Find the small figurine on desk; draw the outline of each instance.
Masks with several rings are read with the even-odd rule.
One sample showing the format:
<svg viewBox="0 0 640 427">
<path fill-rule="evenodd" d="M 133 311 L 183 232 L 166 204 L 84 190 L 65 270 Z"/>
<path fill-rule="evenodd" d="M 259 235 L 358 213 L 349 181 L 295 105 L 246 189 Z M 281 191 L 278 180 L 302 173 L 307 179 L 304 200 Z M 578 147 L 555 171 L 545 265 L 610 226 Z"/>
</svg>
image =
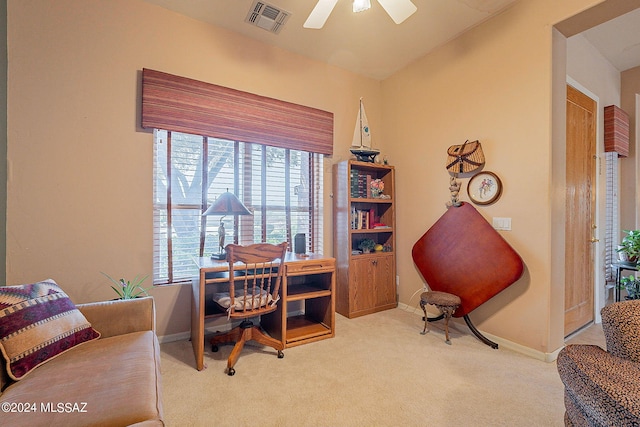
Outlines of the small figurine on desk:
<svg viewBox="0 0 640 427">
<path fill-rule="evenodd" d="M 220 224 L 218 228 L 219 246 L 219 252 L 211 255 L 211 259 L 222 260 L 226 259 L 226 254 L 224 250 L 225 238 L 226 233 L 224 225 L 223 219 L 221 219 Z"/>
<path fill-rule="evenodd" d="M 224 223 L 221 219 L 220 224 L 218 230 L 219 238 L 219 242 L 220 252 L 222 253 L 224 250 L 225 236 L 226 232 L 225 231 Z"/>
</svg>

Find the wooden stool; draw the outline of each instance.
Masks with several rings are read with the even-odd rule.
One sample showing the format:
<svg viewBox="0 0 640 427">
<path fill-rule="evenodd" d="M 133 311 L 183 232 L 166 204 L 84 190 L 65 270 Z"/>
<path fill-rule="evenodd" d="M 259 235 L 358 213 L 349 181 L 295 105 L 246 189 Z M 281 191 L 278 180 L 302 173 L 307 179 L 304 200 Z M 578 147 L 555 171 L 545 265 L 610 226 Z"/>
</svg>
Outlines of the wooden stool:
<svg viewBox="0 0 640 427">
<path fill-rule="evenodd" d="M 446 343 L 450 345 L 448 326 L 449 320 L 461 303 L 461 299 L 457 296 L 449 293 L 437 291 L 428 291 L 422 293 L 421 296 L 420 305 L 424 313 L 424 323 L 425 321 L 424 330 L 420 333 L 425 335 L 428 331 L 427 325 L 429 320 L 438 320 L 444 317 L 445 321 L 445 327 Z M 435 306 L 443 313 L 436 318 L 428 319 L 426 309 L 427 303 Z"/>
</svg>

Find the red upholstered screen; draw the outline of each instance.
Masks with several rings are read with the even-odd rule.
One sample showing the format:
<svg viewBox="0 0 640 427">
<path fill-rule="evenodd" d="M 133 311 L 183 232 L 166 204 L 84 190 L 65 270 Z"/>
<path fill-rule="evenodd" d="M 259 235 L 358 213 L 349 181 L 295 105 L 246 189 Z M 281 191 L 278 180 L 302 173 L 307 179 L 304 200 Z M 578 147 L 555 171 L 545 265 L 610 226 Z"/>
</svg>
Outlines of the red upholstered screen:
<svg viewBox="0 0 640 427">
<path fill-rule="evenodd" d="M 143 68 L 142 85 L 142 128 L 155 128 L 245 142 L 262 144 L 323 154 L 331 156 L 333 147 L 333 113 L 195 80 Z"/>
<path fill-rule="evenodd" d="M 454 318 L 464 316 L 515 282 L 521 277 L 524 268 L 522 260 L 515 251 L 472 205 L 464 203 L 459 207 L 450 207 L 443 215 L 414 245 L 412 255 L 416 266 L 432 290 L 446 292 L 459 296 L 462 302 L 461 306 L 455 311 Z"/>
</svg>

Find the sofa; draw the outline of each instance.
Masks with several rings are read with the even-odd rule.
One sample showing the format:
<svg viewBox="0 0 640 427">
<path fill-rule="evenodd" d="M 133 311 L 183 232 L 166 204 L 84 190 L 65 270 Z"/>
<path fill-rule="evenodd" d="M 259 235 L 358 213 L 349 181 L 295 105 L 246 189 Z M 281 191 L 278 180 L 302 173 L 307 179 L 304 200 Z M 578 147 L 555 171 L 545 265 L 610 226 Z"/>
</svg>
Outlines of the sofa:
<svg viewBox="0 0 640 427">
<path fill-rule="evenodd" d="M 17 380 L 10 377 L 10 372 L 6 362 L 10 347 L 2 348 L 4 358 L 0 372 L 0 424 L 4 426 L 149 426 L 164 425 L 161 393 L 160 352 L 155 330 L 155 308 L 152 296 L 128 300 L 119 300 L 82 304 L 71 307 L 79 309 L 76 315 L 82 317 L 91 325 L 89 339 L 63 351 L 37 365 Z M 0 312 L 0 326 L 3 320 Z"/>
<path fill-rule="evenodd" d="M 606 350 L 594 345 L 568 345 L 560 351 L 557 361 L 557 368 L 561 379 L 565 387 L 564 400 L 566 412 L 564 421 L 566 426 L 640 426 L 640 299 L 614 303 L 604 307 L 601 311 L 606 344 Z"/>
</svg>

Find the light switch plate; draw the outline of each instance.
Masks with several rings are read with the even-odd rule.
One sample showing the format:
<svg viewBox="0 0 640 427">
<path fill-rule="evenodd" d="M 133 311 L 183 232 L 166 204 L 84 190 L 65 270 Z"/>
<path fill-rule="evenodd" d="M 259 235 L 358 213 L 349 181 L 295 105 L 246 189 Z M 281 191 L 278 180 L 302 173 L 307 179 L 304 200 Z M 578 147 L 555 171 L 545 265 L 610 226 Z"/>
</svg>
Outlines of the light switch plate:
<svg viewBox="0 0 640 427">
<path fill-rule="evenodd" d="M 493 217 L 492 220 L 492 225 L 494 229 L 507 231 L 511 230 L 511 218 L 501 217 Z"/>
</svg>

